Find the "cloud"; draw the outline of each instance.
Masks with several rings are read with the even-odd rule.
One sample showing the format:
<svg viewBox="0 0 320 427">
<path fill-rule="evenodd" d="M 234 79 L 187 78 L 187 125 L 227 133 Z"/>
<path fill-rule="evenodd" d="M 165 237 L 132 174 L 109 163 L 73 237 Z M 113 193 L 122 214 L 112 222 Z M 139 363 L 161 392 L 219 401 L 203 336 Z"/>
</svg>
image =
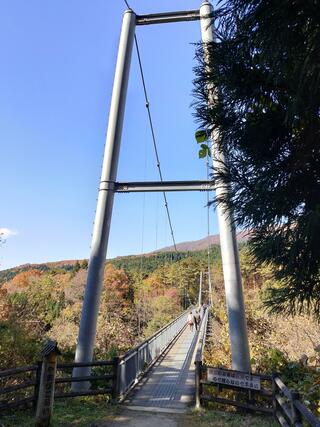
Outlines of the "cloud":
<svg viewBox="0 0 320 427">
<path fill-rule="evenodd" d="M 6 239 L 11 238 L 9 237 L 15 236 L 19 234 L 16 230 L 12 230 L 8 228 L 0 228 L 0 238 L 5 240 Z"/>
</svg>

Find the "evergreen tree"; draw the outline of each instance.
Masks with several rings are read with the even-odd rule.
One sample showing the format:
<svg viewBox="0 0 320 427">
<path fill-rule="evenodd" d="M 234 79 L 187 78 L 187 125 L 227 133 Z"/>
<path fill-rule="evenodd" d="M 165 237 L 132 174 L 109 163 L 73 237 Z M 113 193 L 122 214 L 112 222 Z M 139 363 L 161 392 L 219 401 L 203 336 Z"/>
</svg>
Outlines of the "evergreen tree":
<svg viewBox="0 0 320 427">
<path fill-rule="evenodd" d="M 209 134 L 216 129 L 220 134 L 217 142 L 227 155 L 228 170 L 217 177 L 230 186 L 230 197 L 215 201 L 217 203 L 227 203 L 233 211 L 236 225 L 252 229 L 251 250 L 257 263 L 265 263 L 273 266 L 278 285 L 269 291 L 266 303 L 272 311 L 292 313 L 307 311 L 320 316 L 320 139 L 320 4 L 318 0 L 221 0 L 216 15 L 216 41 L 208 46 L 199 46 L 197 54 L 199 63 L 195 70 L 195 114 L 200 124 Z M 207 107 L 208 85 L 216 87 L 217 99 L 215 105 Z M 209 60 L 209 69 L 204 62 L 204 48 Z"/>
</svg>

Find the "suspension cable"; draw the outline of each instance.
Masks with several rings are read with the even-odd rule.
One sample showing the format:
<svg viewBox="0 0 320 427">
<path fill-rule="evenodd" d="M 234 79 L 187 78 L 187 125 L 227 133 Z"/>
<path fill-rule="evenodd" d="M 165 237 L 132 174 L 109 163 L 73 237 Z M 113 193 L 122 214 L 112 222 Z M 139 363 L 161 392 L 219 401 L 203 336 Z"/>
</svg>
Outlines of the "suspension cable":
<svg viewBox="0 0 320 427">
<path fill-rule="evenodd" d="M 145 100 L 145 104 L 147 111 L 148 118 L 150 127 L 153 145 L 155 155 L 156 159 L 156 163 L 161 183 L 163 182 L 163 178 L 160 161 L 155 134 L 152 117 L 150 109 L 150 104 L 147 91 L 144 73 L 142 65 L 141 57 L 140 52 L 137 36 L 135 34 L 134 38 L 140 72 L 143 88 Z M 166 193 L 162 192 L 168 221 L 173 244 L 175 251 L 177 251 L 176 243 L 174 235 L 172 223 Z"/>
<path fill-rule="evenodd" d="M 135 33 L 134 38 L 135 46 L 137 55 L 140 73 L 143 87 L 145 102 L 146 110 L 147 108 L 148 119 L 150 127 L 154 149 L 160 181 L 163 182 L 163 177 L 160 162 L 155 134 L 150 108 L 150 104 L 148 96 L 143 68 L 141 58 L 139 46 L 136 34 Z M 169 225 L 174 248 L 176 252 L 177 250 L 176 243 L 174 235 L 172 223 L 166 193 L 162 191 L 166 213 Z M 125 4 L 128 8 L 132 10 L 127 0 L 123 0 Z"/>
<path fill-rule="evenodd" d="M 124 0 L 124 2 L 128 8 L 128 9 L 132 10 L 132 9 L 129 4 L 127 0 Z"/>
<path fill-rule="evenodd" d="M 150 109 L 150 104 L 146 84 L 142 63 L 138 41 L 137 37 L 138 36 L 134 35 L 134 40 L 138 61 L 141 78 L 142 82 L 145 101 L 145 105 L 147 110 L 148 119 L 151 132 L 152 139 L 154 151 L 156 159 L 156 163 L 160 180 L 163 183 L 163 178 L 158 150 L 151 112 Z M 166 193 L 162 191 L 164 203 L 167 218 L 170 229 L 171 236 L 175 252 L 178 252 L 176 244 L 170 213 Z M 123 0 L 128 8 L 131 9 L 131 8 L 127 0 Z M 190 298 L 188 294 L 189 302 L 190 304 Z"/>
</svg>

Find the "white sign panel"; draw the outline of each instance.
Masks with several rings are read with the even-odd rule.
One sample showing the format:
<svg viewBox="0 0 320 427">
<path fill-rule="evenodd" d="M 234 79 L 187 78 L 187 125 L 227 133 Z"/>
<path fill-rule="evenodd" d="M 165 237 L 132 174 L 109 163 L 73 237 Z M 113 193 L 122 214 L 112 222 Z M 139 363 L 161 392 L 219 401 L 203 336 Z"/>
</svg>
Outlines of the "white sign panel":
<svg viewBox="0 0 320 427">
<path fill-rule="evenodd" d="M 216 383 L 228 385 L 238 387 L 256 390 L 261 390 L 260 378 L 258 376 L 229 370 L 213 368 L 207 368 L 207 381 L 211 381 Z"/>
</svg>

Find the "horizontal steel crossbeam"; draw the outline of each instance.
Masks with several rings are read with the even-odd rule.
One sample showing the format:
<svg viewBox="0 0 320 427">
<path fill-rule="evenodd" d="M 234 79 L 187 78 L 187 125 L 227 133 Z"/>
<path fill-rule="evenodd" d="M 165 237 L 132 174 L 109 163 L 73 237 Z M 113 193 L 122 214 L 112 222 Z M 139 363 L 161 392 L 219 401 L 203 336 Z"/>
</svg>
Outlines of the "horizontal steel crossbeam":
<svg viewBox="0 0 320 427">
<path fill-rule="evenodd" d="M 170 12 L 153 14 L 139 15 L 136 16 L 136 25 L 146 25 L 166 23 L 190 21 L 200 20 L 200 10 L 189 10 L 191 11 L 186 11 Z"/>
<path fill-rule="evenodd" d="M 114 185 L 114 191 L 119 193 L 138 192 L 153 192 L 186 191 L 204 191 L 213 190 L 213 181 L 202 181 L 198 180 L 196 181 L 168 181 L 156 182 L 158 181 L 150 182 L 116 182 Z"/>
</svg>

